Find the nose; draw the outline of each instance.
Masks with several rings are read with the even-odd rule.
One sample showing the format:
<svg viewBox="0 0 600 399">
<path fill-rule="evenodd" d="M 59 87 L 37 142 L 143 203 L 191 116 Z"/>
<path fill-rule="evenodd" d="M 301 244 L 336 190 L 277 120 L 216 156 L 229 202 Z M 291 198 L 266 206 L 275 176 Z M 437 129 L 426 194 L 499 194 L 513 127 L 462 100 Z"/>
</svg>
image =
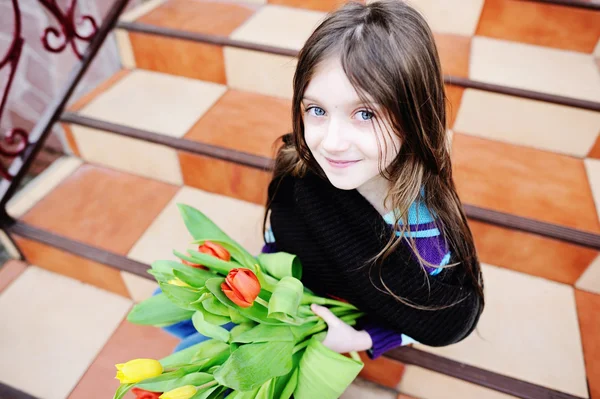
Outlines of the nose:
<svg viewBox="0 0 600 399">
<path fill-rule="evenodd" d="M 332 118 L 329 123 L 326 132 L 325 136 L 322 141 L 321 146 L 326 152 L 331 154 L 343 152 L 349 149 L 350 144 L 346 137 L 345 137 L 343 125 L 334 119 Z"/>
</svg>

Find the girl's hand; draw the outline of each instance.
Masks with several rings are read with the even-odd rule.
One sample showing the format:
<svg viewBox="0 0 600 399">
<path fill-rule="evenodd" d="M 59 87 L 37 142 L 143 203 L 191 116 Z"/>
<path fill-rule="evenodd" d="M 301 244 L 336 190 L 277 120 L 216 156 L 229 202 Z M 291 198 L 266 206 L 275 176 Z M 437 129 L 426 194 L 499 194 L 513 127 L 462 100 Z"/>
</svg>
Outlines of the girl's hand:
<svg viewBox="0 0 600 399">
<path fill-rule="evenodd" d="M 328 348 L 339 353 L 346 353 L 354 351 L 363 351 L 372 348 L 372 341 L 370 335 L 365 331 L 358 331 L 344 322 L 332 313 L 328 308 L 313 304 L 310 309 L 325 321 L 328 326 L 327 336 L 322 343 Z"/>
</svg>

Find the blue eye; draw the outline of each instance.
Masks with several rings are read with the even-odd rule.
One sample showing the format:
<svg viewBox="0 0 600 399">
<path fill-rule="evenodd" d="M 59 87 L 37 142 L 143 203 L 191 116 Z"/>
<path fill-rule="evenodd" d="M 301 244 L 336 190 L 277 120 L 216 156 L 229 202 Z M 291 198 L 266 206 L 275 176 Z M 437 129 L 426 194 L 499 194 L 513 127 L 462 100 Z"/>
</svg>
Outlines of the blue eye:
<svg viewBox="0 0 600 399">
<path fill-rule="evenodd" d="M 312 106 L 307 109 L 306 112 L 311 112 L 312 110 L 312 114 L 315 116 L 323 116 L 325 115 L 325 111 L 321 108 L 320 107 Z"/>
<path fill-rule="evenodd" d="M 370 111 L 364 110 L 360 110 L 362 111 L 358 111 L 358 113 L 360 120 L 365 121 L 371 120 L 374 116 L 374 113 Z"/>
</svg>

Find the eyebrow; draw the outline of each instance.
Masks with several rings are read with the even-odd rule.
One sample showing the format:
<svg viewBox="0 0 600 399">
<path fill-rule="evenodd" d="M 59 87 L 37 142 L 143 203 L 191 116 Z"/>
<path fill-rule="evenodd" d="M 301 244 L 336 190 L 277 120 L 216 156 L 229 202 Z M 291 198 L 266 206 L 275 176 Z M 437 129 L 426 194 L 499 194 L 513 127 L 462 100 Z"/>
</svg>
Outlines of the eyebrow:
<svg viewBox="0 0 600 399">
<path fill-rule="evenodd" d="M 362 105 L 369 105 L 376 106 L 380 104 L 373 102 L 364 102 L 360 100 L 358 100 L 358 101 L 350 103 L 344 104 L 347 105 L 351 106 Z M 316 103 L 320 103 L 320 101 L 314 98 L 306 96 L 305 95 L 302 99 L 302 101 L 311 101 Z"/>
</svg>

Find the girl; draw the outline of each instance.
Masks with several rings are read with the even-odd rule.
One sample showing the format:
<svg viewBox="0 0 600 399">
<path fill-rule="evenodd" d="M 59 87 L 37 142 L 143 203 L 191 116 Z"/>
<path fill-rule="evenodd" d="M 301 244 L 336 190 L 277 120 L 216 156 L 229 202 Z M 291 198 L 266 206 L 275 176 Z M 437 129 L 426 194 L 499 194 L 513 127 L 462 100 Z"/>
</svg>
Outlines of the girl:
<svg viewBox="0 0 600 399">
<path fill-rule="evenodd" d="M 270 185 L 265 223 L 270 221 L 265 251 L 282 251 L 297 254 L 303 266 L 303 283 L 315 293 L 349 301 L 368 315 L 357 330 L 339 320 L 325 308 L 313 305 L 313 311 L 328 323 L 328 332 L 323 344 L 338 352 L 368 350 L 371 357 L 376 358 L 389 349 L 416 341 L 431 346 L 449 345 L 466 338 L 475 328 L 484 304 L 482 276 L 471 233 L 454 186 L 446 129 L 445 94 L 440 64 L 432 33 L 421 15 L 400 0 L 385 0 L 366 5 L 350 3 L 328 16 L 313 33 L 300 52 L 294 80 L 293 109 L 293 133 L 285 136 L 276 158 L 274 175 Z M 176 349 L 182 349 L 206 338 L 196 333 L 187 337 Z M 193 326 L 184 323 L 174 327 L 180 337 L 193 332 Z"/>
</svg>

